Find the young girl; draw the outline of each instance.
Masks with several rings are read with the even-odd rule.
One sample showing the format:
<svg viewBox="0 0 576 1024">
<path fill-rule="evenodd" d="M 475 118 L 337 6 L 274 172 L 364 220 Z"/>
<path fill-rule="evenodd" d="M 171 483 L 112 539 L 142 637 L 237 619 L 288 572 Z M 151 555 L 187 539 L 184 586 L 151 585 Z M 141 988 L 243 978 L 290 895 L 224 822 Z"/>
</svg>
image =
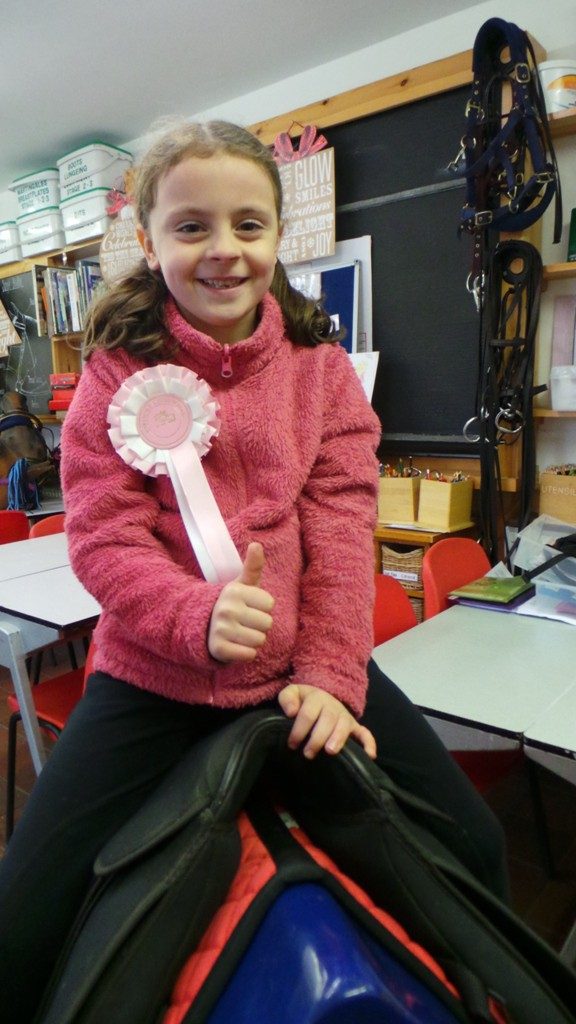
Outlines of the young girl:
<svg viewBox="0 0 576 1024">
<path fill-rule="evenodd" d="M 477 873 L 500 888 L 503 880 L 501 837 L 496 824 L 419 714 L 371 662 L 366 712 L 367 666 L 372 646 L 373 544 L 380 428 L 343 347 L 335 343 L 330 320 L 323 310 L 291 288 L 277 256 L 282 231 L 280 178 L 270 152 L 246 130 L 220 121 L 204 125 L 185 124 L 159 137 L 138 168 L 134 199 L 143 264 L 96 302 L 86 330 L 86 366 L 62 435 L 62 468 L 70 552 L 73 569 L 103 607 L 96 631 L 95 674 L 35 787 L 0 871 L 0 1005 L 10 1023 L 30 1022 L 90 879 L 91 865 L 99 849 L 142 802 L 189 745 L 251 706 L 278 704 L 293 721 L 289 743 L 311 758 L 323 750 L 335 755 L 351 736 L 403 783 L 457 817 L 458 823 L 441 820 L 437 827 Z M 193 371 L 208 384 L 220 407 L 221 429 L 201 465 L 242 561 L 236 578 L 225 584 L 206 581 L 188 537 L 169 476 L 147 476 L 121 459 L 108 434 L 108 409 L 120 386 L 138 370 L 162 363 Z"/>
</svg>

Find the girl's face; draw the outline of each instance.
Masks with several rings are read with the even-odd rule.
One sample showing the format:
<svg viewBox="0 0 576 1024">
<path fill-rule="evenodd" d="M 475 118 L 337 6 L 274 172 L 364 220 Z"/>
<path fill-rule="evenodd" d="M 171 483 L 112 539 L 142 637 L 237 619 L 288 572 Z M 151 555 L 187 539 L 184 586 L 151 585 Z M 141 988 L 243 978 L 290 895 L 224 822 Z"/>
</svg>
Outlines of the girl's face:
<svg viewBox="0 0 576 1024">
<path fill-rule="evenodd" d="M 250 336 L 257 324 L 257 308 L 272 282 L 281 232 L 275 205 L 273 186 L 265 170 L 251 160 L 224 154 L 219 154 L 209 158 L 188 157 L 167 172 L 159 182 L 155 206 L 150 215 L 148 228 L 138 227 L 138 236 L 150 269 L 160 272 L 181 313 L 192 326 L 223 344 L 230 344 Z"/>
</svg>

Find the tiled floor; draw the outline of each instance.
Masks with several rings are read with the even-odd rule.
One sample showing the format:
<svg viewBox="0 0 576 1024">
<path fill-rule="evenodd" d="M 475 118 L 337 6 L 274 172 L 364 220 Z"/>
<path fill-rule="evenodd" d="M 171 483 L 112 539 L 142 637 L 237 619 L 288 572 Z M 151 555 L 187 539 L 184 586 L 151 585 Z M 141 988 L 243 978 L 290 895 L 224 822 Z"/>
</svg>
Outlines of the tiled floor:
<svg viewBox="0 0 576 1024">
<path fill-rule="evenodd" d="M 556 949 L 560 949 L 567 933 L 576 919 L 576 787 L 549 772 L 541 771 L 542 788 L 556 870 L 555 878 L 548 878 L 543 868 L 532 816 L 532 805 L 527 774 L 521 762 L 486 794 L 487 801 L 503 823 L 508 840 L 513 907 L 523 920 Z M 6 698 L 10 685 L 6 670 L 0 670 L 0 855 L 4 852 L 5 806 L 5 777 L 7 722 Z M 19 739 L 16 807 L 18 812 L 24 805 L 34 779 L 34 774 L 21 727 Z M 69 667 L 64 653 L 61 672 Z"/>
</svg>

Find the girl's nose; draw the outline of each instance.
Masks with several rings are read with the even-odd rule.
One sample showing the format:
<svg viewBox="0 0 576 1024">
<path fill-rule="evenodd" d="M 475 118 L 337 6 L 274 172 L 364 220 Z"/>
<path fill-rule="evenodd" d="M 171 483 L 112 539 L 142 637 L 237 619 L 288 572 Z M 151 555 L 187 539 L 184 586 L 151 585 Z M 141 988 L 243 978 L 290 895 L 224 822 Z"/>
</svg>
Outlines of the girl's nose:
<svg viewBox="0 0 576 1024">
<path fill-rule="evenodd" d="M 225 261 L 235 260 L 240 254 L 240 249 L 238 240 L 232 228 L 224 225 L 213 229 L 208 240 L 206 251 L 206 256 L 211 259 Z"/>
</svg>

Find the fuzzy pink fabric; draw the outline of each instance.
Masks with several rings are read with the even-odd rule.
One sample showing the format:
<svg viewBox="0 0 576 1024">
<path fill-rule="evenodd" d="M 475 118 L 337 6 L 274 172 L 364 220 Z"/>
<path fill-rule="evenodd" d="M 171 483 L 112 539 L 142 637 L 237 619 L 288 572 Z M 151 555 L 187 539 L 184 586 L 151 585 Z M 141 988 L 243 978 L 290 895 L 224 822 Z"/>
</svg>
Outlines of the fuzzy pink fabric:
<svg viewBox="0 0 576 1024">
<path fill-rule="evenodd" d="M 289 679 L 327 689 L 358 714 L 365 705 L 366 665 L 372 647 L 373 531 L 376 515 L 377 465 L 374 453 L 381 431 L 346 353 L 339 344 L 306 348 L 293 345 L 285 336 L 282 316 L 276 301 L 265 296 L 259 325 L 252 337 L 231 346 L 233 377 L 221 377 L 223 346 L 189 326 L 169 300 L 165 321 L 179 348 L 170 361 L 192 369 L 208 382 L 221 406 L 222 430 L 202 463 L 221 511 L 242 557 L 252 539 L 263 543 L 266 561 L 262 585 L 275 597 L 274 624 L 257 658 L 252 663 L 223 665 L 212 659 L 205 645 L 210 616 L 221 587 L 204 581 L 186 534 L 169 477 L 150 478 L 128 467 L 115 451 L 107 435 L 107 408 L 120 383 L 145 364 L 122 350 L 95 353 L 86 366 L 62 432 L 62 470 L 71 561 L 77 575 L 103 608 L 96 633 L 97 651 L 95 667 L 138 686 L 184 702 L 239 707 L 274 698 Z"/>
</svg>

